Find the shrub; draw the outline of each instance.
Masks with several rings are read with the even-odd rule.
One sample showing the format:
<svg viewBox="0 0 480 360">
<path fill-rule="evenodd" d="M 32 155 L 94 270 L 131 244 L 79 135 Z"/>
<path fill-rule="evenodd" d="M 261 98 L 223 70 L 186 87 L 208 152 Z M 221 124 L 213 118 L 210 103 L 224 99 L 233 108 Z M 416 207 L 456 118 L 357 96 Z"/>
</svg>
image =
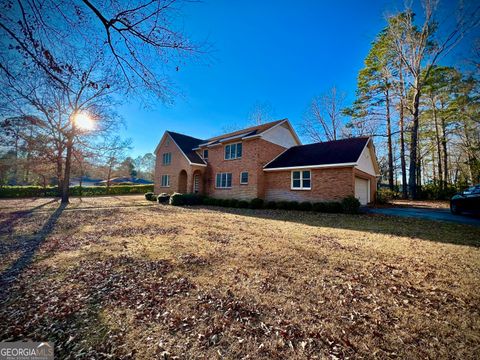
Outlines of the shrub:
<svg viewBox="0 0 480 360">
<path fill-rule="evenodd" d="M 304 211 L 311 211 L 312 209 L 312 204 L 309 202 L 302 202 L 298 205 L 298 209 Z"/>
<path fill-rule="evenodd" d="M 169 203 L 170 197 L 170 195 L 166 193 L 162 193 L 157 196 L 157 202 L 160 203 L 166 204 Z"/>
<path fill-rule="evenodd" d="M 214 205 L 217 206 L 224 207 L 226 203 L 225 200 L 226 199 L 222 199 L 218 198 L 216 199 L 215 200 Z"/>
<path fill-rule="evenodd" d="M 460 190 L 456 187 L 448 184 L 435 184 L 431 183 L 422 185 L 419 192 L 419 196 L 421 199 L 432 200 L 448 200 Z"/>
<path fill-rule="evenodd" d="M 193 194 L 189 193 L 191 194 L 183 194 L 183 204 L 186 205 L 201 205 L 203 202 L 203 196 L 198 194 Z"/>
<path fill-rule="evenodd" d="M 291 202 L 287 202 L 287 210 L 298 210 L 299 206 L 299 203 L 296 201 L 289 201 Z"/>
<path fill-rule="evenodd" d="M 145 193 L 145 199 L 149 201 L 155 201 L 156 199 L 155 194 L 152 192 L 149 192 Z"/>
<path fill-rule="evenodd" d="M 326 209 L 325 203 L 322 202 L 312 203 L 312 210 L 316 212 L 325 212 L 325 207 Z"/>
<path fill-rule="evenodd" d="M 170 196 L 169 203 L 171 205 L 176 206 L 180 206 L 184 205 L 184 199 L 183 194 L 179 193 L 174 193 Z"/>
<path fill-rule="evenodd" d="M 281 201 L 277 202 L 277 208 L 283 210 L 287 210 L 289 206 L 289 202 L 287 201 Z"/>
<path fill-rule="evenodd" d="M 341 213 L 343 212 L 343 208 L 341 203 L 337 202 L 317 202 L 312 205 L 312 207 L 313 211 L 317 212 L 328 213 Z"/>
<path fill-rule="evenodd" d="M 235 199 L 231 199 L 230 202 L 230 207 L 237 208 L 239 207 L 239 200 Z"/>
<path fill-rule="evenodd" d="M 250 208 L 255 209 L 259 209 L 263 208 L 264 202 L 264 200 L 259 198 L 255 198 L 251 200 L 250 204 Z"/>
<path fill-rule="evenodd" d="M 235 202 L 232 202 L 232 199 L 223 199 L 223 205 L 221 206 L 226 207 L 232 207 L 232 204 Z"/>
<path fill-rule="evenodd" d="M 216 199 L 208 197 L 204 197 L 203 200 L 203 204 L 206 205 L 215 205 L 216 201 Z"/>
<path fill-rule="evenodd" d="M 70 196 L 94 196 L 111 195 L 134 194 L 144 194 L 147 192 L 153 192 L 153 185 L 120 185 L 118 186 L 112 186 L 108 190 L 106 186 L 94 186 L 84 187 L 76 186 L 70 187 Z M 4 186 L 0 188 L 0 198 L 11 198 L 34 197 L 56 197 L 60 195 L 57 187 L 50 186 L 46 187 L 38 186 Z"/>
<path fill-rule="evenodd" d="M 376 193 L 376 202 L 379 204 L 387 204 L 392 200 L 397 197 L 398 193 L 389 189 L 379 189 Z"/>
<path fill-rule="evenodd" d="M 238 203 L 238 207 L 241 208 L 248 208 L 250 204 L 249 203 L 248 201 L 244 200 L 240 200 Z"/>
<path fill-rule="evenodd" d="M 267 201 L 266 208 L 271 209 L 277 209 L 277 203 L 274 201 L 269 201 L 268 203 Z"/>
<path fill-rule="evenodd" d="M 343 212 L 349 214 L 355 214 L 359 213 L 360 203 L 360 201 L 352 195 L 350 195 L 342 200 L 341 204 Z"/>
<path fill-rule="evenodd" d="M 325 212 L 330 213 L 341 213 L 343 212 L 343 208 L 341 203 L 339 202 L 333 201 L 331 202 L 327 202 L 325 203 L 326 207 Z"/>
</svg>

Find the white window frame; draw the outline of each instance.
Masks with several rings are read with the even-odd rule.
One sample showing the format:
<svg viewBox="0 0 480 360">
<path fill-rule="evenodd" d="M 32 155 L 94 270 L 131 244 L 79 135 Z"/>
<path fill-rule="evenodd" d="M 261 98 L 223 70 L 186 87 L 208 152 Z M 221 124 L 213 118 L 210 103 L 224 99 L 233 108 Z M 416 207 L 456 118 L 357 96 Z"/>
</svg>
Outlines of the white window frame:
<svg viewBox="0 0 480 360">
<path fill-rule="evenodd" d="M 166 152 L 168 153 L 163 153 L 162 156 L 162 165 L 166 166 L 171 164 L 171 152 Z"/>
<path fill-rule="evenodd" d="M 232 178 L 233 180 L 232 173 L 223 172 L 225 173 L 217 173 L 215 177 L 215 188 L 218 189 L 231 189 L 232 187 Z M 225 186 L 222 186 L 223 178 L 225 175 Z M 228 186 L 228 175 L 230 175 L 230 186 Z M 220 176 L 220 186 L 218 186 L 218 176 Z"/>
<path fill-rule="evenodd" d="M 233 143 L 225 145 L 224 148 L 224 160 L 230 160 L 241 159 L 243 156 L 243 146 L 242 142 L 236 142 L 238 143 Z M 241 154 L 240 156 L 236 155 L 238 154 L 238 145 L 240 144 L 242 151 L 241 149 Z M 227 159 L 226 151 L 228 147 L 229 149 L 229 156 Z M 233 146 L 235 150 L 233 153 L 234 157 L 232 157 L 232 148 Z"/>
<path fill-rule="evenodd" d="M 208 149 L 204 149 L 202 152 L 202 156 L 204 160 L 208 160 Z M 207 156 L 205 158 L 205 152 L 207 152 Z"/>
<path fill-rule="evenodd" d="M 312 171 L 309 169 L 305 169 L 307 170 L 292 170 L 291 173 L 291 190 L 311 190 L 312 180 Z M 299 172 L 300 174 L 300 187 L 294 187 L 294 180 L 293 176 L 294 172 Z M 308 187 L 304 187 L 303 184 L 304 179 L 303 174 L 305 172 L 309 172 L 310 174 L 309 180 L 310 182 L 310 186 Z"/>
<path fill-rule="evenodd" d="M 161 175 L 161 183 L 160 187 L 170 187 L 170 175 Z"/>
<path fill-rule="evenodd" d="M 249 180 L 249 175 L 248 171 L 242 171 L 240 174 L 240 184 L 243 185 L 247 185 Z M 245 182 L 242 181 L 242 174 L 246 174 L 245 173 L 247 174 L 247 181 Z"/>
</svg>

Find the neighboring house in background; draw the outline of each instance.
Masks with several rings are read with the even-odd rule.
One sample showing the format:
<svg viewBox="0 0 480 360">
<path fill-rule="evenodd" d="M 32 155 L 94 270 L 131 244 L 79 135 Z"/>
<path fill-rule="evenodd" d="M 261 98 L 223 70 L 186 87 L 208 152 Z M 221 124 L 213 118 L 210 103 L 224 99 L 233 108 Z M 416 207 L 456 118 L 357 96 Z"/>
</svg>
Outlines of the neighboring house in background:
<svg viewBox="0 0 480 360">
<path fill-rule="evenodd" d="M 147 185 L 152 184 L 155 182 L 149 180 L 133 177 L 115 177 L 117 178 L 112 178 L 108 181 L 109 180 L 105 180 L 99 181 L 95 184 L 101 186 L 106 186 L 108 182 L 112 185 L 120 185 L 118 184 L 127 185 Z"/>
<path fill-rule="evenodd" d="M 96 184 L 102 179 L 93 179 L 87 176 L 82 176 L 84 177 L 77 177 L 71 178 L 70 182 L 70 186 L 80 186 L 85 187 L 96 186 Z"/>
<path fill-rule="evenodd" d="M 314 144 L 302 145 L 289 121 L 284 119 L 252 127 L 204 140 L 169 131 L 165 132 L 156 148 L 155 193 L 197 193 L 219 198 L 229 198 L 244 199 L 261 198 L 267 201 L 329 201 L 340 200 L 349 195 L 355 195 L 363 205 L 374 200 L 379 170 L 372 141 L 367 137 L 353 138 Z"/>
</svg>

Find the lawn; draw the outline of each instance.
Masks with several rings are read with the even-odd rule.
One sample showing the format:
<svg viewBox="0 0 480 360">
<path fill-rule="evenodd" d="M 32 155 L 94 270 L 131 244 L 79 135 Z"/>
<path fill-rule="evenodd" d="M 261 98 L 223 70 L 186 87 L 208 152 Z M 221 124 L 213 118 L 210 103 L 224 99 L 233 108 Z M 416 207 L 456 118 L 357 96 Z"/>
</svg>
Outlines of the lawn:
<svg viewBox="0 0 480 360">
<path fill-rule="evenodd" d="M 273 210 L 246 210 L 209 207 L 174 207 L 146 202 L 140 195 L 82 199 L 75 199 L 65 209 L 52 199 L 0 200 L 0 268 L 2 272 L 0 300 L 0 339 L 8 340 L 29 338 L 54 341 L 57 357 L 84 358 L 266 358 L 445 358 L 472 359 L 480 357 L 480 229 L 463 225 L 369 215 L 320 214 Z"/>
</svg>

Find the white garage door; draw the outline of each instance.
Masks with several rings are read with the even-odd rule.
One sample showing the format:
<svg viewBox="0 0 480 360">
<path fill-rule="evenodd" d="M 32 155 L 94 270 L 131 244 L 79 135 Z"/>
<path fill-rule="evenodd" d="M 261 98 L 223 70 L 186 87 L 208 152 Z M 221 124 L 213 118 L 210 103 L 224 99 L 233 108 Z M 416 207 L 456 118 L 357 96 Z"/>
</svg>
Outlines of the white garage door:
<svg viewBox="0 0 480 360">
<path fill-rule="evenodd" d="M 369 201 L 369 181 L 361 178 L 356 177 L 355 180 L 355 197 L 359 200 L 362 205 L 366 205 Z"/>
</svg>

